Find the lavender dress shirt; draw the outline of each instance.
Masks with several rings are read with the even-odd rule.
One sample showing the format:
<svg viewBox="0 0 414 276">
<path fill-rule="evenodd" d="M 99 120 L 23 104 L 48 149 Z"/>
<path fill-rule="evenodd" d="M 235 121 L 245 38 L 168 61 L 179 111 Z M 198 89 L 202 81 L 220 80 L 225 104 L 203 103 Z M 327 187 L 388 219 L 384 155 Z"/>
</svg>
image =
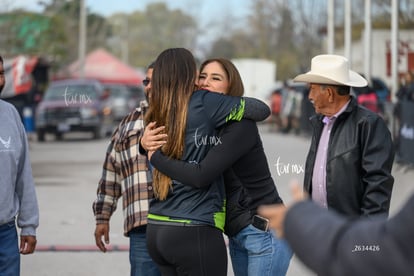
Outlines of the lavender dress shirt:
<svg viewBox="0 0 414 276">
<path fill-rule="evenodd" d="M 324 208 L 328 207 L 327 201 L 326 182 L 326 170 L 327 154 L 329 145 L 329 141 L 332 128 L 336 119 L 347 107 L 350 101 L 348 101 L 336 114 L 331 117 L 324 116 L 323 121 L 324 125 L 319 142 L 318 149 L 316 155 L 312 178 L 312 200 Z"/>
</svg>

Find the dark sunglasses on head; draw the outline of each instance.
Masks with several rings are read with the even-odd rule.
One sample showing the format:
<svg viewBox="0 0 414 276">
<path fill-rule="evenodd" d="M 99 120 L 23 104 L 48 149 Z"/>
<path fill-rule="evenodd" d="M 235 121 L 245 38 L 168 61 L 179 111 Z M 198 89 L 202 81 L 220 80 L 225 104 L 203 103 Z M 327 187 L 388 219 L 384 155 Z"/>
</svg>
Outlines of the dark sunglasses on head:
<svg viewBox="0 0 414 276">
<path fill-rule="evenodd" d="M 149 82 L 150 84 L 150 79 L 147 78 L 142 81 L 142 82 L 145 87 L 148 86 Z"/>
</svg>

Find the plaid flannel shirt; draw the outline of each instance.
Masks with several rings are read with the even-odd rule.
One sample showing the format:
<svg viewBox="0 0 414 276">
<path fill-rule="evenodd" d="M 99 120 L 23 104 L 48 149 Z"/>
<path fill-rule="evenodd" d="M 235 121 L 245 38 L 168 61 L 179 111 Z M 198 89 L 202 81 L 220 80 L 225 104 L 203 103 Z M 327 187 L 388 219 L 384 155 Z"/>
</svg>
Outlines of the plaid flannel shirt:
<svg viewBox="0 0 414 276">
<path fill-rule="evenodd" d="M 109 145 L 107 149 L 106 156 L 103 166 L 102 176 L 99 182 L 97 193 L 97 198 L 93 204 L 93 209 L 97 224 L 104 224 L 109 222 L 111 216 L 116 209 L 118 200 L 122 195 L 123 201 L 124 229 L 124 235 L 128 237 L 128 232 L 135 227 L 147 224 L 147 218 L 149 206 L 149 200 L 153 198 L 152 179 L 152 173 L 146 156 L 139 153 L 139 145 L 140 137 L 144 129 L 143 116 L 140 108 L 137 108 L 123 119 L 113 134 Z"/>
</svg>

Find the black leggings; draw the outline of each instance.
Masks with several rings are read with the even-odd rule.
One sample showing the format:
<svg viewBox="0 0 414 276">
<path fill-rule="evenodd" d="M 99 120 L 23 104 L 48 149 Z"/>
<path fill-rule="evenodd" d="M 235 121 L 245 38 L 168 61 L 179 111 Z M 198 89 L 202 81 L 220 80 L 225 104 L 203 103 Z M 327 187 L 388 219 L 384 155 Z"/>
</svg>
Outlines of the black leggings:
<svg viewBox="0 0 414 276">
<path fill-rule="evenodd" d="M 190 276 L 227 276 L 227 252 L 222 232 L 218 229 L 211 226 L 176 226 L 153 224 L 147 224 L 147 246 L 150 255 L 159 268 L 163 276 L 179 276 L 183 275 Z"/>
</svg>

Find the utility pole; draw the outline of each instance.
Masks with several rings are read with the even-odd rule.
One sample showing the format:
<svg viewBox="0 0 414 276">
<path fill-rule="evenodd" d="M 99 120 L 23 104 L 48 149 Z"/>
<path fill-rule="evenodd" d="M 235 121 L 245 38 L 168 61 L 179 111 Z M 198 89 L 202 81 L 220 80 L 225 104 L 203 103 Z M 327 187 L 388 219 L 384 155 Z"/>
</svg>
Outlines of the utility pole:
<svg viewBox="0 0 414 276">
<path fill-rule="evenodd" d="M 327 35 L 327 53 L 329 54 L 333 54 L 335 46 L 334 43 L 334 39 L 335 35 L 334 30 L 334 0 L 328 0 L 327 11 L 328 18 Z"/>
<path fill-rule="evenodd" d="M 371 17 L 371 0 L 365 0 L 365 27 L 364 48 L 364 69 L 365 77 L 369 83 L 370 86 L 371 84 L 371 62 L 372 58 L 371 49 L 371 34 L 372 30 Z"/>
<path fill-rule="evenodd" d="M 351 4 L 351 0 L 345 0 L 345 32 L 344 36 L 345 46 L 344 44 L 345 52 L 344 50 L 345 56 L 348 60 L 351 68 L 352 68 L 352 33 Z"/>
<path fill-rule="evenodd" d="M 399 27 L 398 26 L 398 18 L 399 14 L 398 12 L 399 10 L 398 5 L 399 1 L 397 0 L 391 0 L 392 6 L 391 29 L 391 76 L 392 80 L 391 99 L 394 103 L 396 100 L 396 93 L 398 89 L 398 43 L 399 39 L 398 34 Z"/>
<path fill-rule="evenodd" d="M 86 14 L 85 1 L 87 0 L 80 0 L 80 6 L 79 37 L 79 67 L 79 78 L 84 78 L 85 76 L 85 66 L 86 46 L 86 36 L 87 18 Z"/>
</svg>

